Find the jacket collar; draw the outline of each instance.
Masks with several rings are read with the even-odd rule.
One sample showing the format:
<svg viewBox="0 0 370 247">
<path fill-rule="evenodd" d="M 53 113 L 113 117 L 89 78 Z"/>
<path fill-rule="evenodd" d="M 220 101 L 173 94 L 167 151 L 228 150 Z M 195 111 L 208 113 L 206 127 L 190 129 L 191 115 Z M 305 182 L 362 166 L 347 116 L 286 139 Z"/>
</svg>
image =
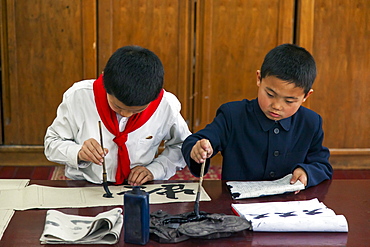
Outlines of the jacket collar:
<svg viewBox="0 0 370 247">
<path fill-rule="evenodd" d="M 258 102 L 258 98 L 256 98 L 253 102 L 253 106 L 255 114 L 260 125 L 263 130 L 263 131 L 267 131 L 271 129 L 275 124 L 275 123 L 279 123 L 281 126 L 285 131 L 289 131 L 289 130 L 291 126 L 292 117 L 287 118 L 277 121 L 272 120 L 266 117 L 265 115 L 259 106 Z"/>
</svg>

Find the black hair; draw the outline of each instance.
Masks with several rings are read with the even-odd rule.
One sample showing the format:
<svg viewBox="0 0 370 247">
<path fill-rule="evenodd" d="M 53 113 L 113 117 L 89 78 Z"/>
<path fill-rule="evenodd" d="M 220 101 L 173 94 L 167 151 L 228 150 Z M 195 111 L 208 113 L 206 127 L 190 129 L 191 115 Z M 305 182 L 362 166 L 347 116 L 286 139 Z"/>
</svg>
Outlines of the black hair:
<svg viewBox="0 0 370 247">
<path fill-rule="evenodd" d="M 270 76 L 274 76 L 282 80 L 286 81 L 290 83 L 294 83 L 298 87 L 303 88 L 305 94 L 307 94 L 312 87 L 317 74 L 316 69 L 316 64 L 314 59 L 312 55 L 305 49 L 296 45 L 292 44 L 282 44 L 269 51 L 266 56 L 261 67 L 261 79 Z"/>
<path fill-rule="evenodd" d="M 143 106 L 148 104 L 157 98 L 163 86 L 164 72 L 163 66 L 159 58 L 150 50 L 137 46 L 125 46 L 116 50 L 109 59 L 105 67 L 103 75 L 104 86 L 107 93 L 113 96 L 127 106 Z"/>
</svg>

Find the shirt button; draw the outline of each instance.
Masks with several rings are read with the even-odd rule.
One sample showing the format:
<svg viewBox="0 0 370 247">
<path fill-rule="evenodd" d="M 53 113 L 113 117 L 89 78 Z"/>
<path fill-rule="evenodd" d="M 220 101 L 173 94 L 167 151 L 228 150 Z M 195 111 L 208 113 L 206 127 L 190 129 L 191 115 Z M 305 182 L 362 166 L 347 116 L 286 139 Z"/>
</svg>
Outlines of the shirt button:
<svg viewBox="0 0 370 247">
<path fill-rule="evenodd" d="M 269 173 L 270 177 L 275 177 L 275 173 L 276 172 L 272 171 Z"/>
<path fill-rule="evenodd" d="M 280 129 L 276 128 L 273 130 L 275 134 L 279 134 L 279 130 Z"/>
<path fill-rule="evenodd" d="M 276 156 L 280 156 L 278 155 L 280 154 L 279 151 L 274 151 L 273 155 L 276 157 Z"/>
</svg>

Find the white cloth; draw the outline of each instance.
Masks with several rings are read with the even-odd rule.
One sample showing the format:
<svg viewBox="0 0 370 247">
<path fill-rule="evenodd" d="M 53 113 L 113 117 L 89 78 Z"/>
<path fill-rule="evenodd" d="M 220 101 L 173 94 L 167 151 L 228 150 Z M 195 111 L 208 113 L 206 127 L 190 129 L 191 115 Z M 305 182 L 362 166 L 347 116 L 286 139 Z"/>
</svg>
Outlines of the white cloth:
<svg viewBox="0 0 370 247">
<path fill-rule="evenodd" d="M 86 163 L 78 164 L 78 153 L 82 146 L 85 140 L 92 138 L 96 139 L 100 143 L 98 123 L 101 120 L 97 111 L 95 104 L 93 89 L 93 84 L 94 80 L 85 80 L 76 83 L 64 93 L 62 102 L 57 109 L 57 116 L 51 125 L 47 129 L 44 142 L 45 148 L 45 154 L 48 160 L 66 165 L 66 176 L 72 179 L 79 180 L 86 180 L 95 183 L 102 183 L 102 166 L 92 163 Z M 162 100 L 156 111 L 148 121 L 138 129 L 128 134 L 128 139 L 126 143 L 131 163 L 131 169 L 136 166 L 140 165 L 144 166 L 152 172 L 155 180 L 169 179 L 179 170 L 185 167 L 185 163 L 182 156 L 181 149 L 182 143 L 187 136 L 191 134 L 185 121 L 180 113 L 181 105 L 177 98 L 169 92 L 165 92 Z M 105 162 L 108 181 L 114 182 L 117 166 L 117 160 L 118 146 L 113 142 L 114 137 L 102 123 L 103 146 L 110 151 L 105 158 Z M 165 148 L 159 156 L 155 157 L 162 140 L 164 140 Z M 127 121 L 127 118 L 121 118 L 119 125 L 120 127 L 126 125 L 121 121 Z"/>
</svg>

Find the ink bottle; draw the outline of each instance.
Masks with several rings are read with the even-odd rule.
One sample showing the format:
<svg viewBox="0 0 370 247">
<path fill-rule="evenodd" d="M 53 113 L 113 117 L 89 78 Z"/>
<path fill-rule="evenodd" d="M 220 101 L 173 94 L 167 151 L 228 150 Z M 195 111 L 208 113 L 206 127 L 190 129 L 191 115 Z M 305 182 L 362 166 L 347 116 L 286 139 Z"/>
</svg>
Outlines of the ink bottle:
<svg viewBox="0 0 370 247">
<path fill-rule="evenodd" d="M 149 224 L 150 220 L 149 213 L 149 194 L 146 192 L 140 189 L 140 186 L 134 186 L 132 190 L 125 193 L 124 196 L 124 241 L 127 243 L 137 244 L 144 245 L 149 241 Z"/>
</svg>

